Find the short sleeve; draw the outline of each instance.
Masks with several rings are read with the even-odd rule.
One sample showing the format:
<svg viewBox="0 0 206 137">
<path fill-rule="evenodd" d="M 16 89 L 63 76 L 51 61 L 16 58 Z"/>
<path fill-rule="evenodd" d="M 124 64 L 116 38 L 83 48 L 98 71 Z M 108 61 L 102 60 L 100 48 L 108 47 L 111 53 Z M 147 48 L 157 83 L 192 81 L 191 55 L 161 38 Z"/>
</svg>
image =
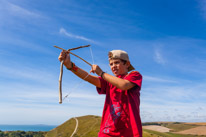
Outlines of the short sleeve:
<svg viewBox="0 0 206 137">
<path fill-rule="evenodd" d="M 98 93 L 101 94 L 106 94 L 107 84 L 107 82 L 103 79 L 100 77 L 99 77 L 101 85 L 101 88 L 96 87 Z"/>
<path fill-rule="evenodd" d="M 142 80 L 142 75 L 137 71 L 132 71 L 125 79 L 133 83 L 135 83 L 141 90 Z"/>
</svg>

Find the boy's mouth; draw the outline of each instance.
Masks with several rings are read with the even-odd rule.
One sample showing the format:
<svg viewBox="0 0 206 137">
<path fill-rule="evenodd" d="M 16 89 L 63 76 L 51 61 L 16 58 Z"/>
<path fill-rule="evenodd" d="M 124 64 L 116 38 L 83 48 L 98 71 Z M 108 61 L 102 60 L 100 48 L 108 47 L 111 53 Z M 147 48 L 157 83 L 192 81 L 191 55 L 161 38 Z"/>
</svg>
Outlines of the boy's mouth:
<svg viewBox="0 0 206 137">
<path fill-rule="evenodd" d="M 114 73 L 116 74 L 118 71 L 117 69 L 114 69 L 113 72 Z"/>
</svg>

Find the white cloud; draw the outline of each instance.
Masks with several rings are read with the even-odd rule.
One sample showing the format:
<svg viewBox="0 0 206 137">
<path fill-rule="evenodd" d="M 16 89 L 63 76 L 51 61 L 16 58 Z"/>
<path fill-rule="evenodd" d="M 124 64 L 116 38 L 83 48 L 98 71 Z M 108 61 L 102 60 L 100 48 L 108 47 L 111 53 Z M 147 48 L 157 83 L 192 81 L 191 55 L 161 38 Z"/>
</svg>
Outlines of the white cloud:
<svg viewBox="0 0 206 137">
<path fill-rule="evenodd" d="M 174 83 L 159 84 L 159 83 L 152 84 L 151 83 L 149 87 L 143 87 L 141 91 L 141 113 L 142 119 L 144 122 L 149 121 L 182 121 L 186 122 L 191 121 L 201 122 L 206 120 L 205 113 L 206 113 L 205 104 L 206 93 L 205 90 L 206 88 L 205 81 L 200 82 L 188 81 L 179 81 L 178 79 L 178 82 Z"/>
<path fill-rule="evenodd" d="M 42 16 L 41 15 L 29 10 L 27 10 L 27 9 L 15 4 L 11 3 L 7 1 L 4 1 L 4 0 L 0 2 L 0 8 L 1 14 L 5 14 L 4 13 L 7 15 L 9 14 L 11 16 L 27 17 L 33 17 L 37 18 Z"/>
<path fill-rule="evenodd" d="M 166 62 L 165 58 L 162 56 L 160 49 L 155 49 L 154 54 L 154 60 L 159 64 L 165 64 Z"/>
<path fill-rule="evenodd" d="M 166 105 L 173 104 L 173 102 L 204 102 L 204 98 L 206 97 L 205 88 L 206 90 L 205 82 L 199 83 L 190 82 L 186 83 L 186 84 L 180 81 L 179 83 L 173 83 L 168 85 L 156 84 L 150 84 L 150 86 L 144 87 L 143 87 L 141 92 L 142 98 L 143 100 L 151 102 L 162 103 Z M 195 93 L 199 93 L 197 94 L 194 96 Z"/>
<path fill-rule="evenodd" d="M 59 33 L 64 35 L 70 38 L 78 39 L 83 40 L 88 42 L 95 43 L 94 41 L 83 36 L 76 35 L 68 32 L 63 28 L 60 28 Z"/>
<path fill-rule="evenodd" d="M 1 115 L 0 120 L 0 124 L 29 124 L 27 125 L 36 124 L 44 124 L 57 125 L 61 124 L 66 121 L 72 117 L 77 117 L 77 116 L 93 114 L 97 115 L 101 115 L 101 108 L 98 108 L 94 109 L 90 107 L 77 107 L 76 105 L 72 104 L 61 104 L 61 105 L 57 103 L 55 104 L 28 104 L 27 103 L 23 104 L 17 104 L 19 103 L 11 104 L 0 103 L 1 107 L 2 106 L 0 111 Z"/>
<path fill-rule="evenodd" d="M 187 103 L 173 102 L 173 104 L 171 105 L 157 104 L 154 103 L 152 104 L 145 102 L 141 102 L 141 109 L 140 107 L 141 113 L 141 117 L 143 122 L 160 121 L 169 121 L 188 122 L 201 122 L 206 120 L 205 113 L 206 113 L 206 109 L 198 110 L 198 106 L 204 106 L 204 103 Z"/>
<path fill-rule="evenodd" d="M 105 96 L 100 96 L 95 92 L 91 94 L 90 91 L 85 90 L 81 91 L 77 90 L 83 94 L 77 93 L 72 93 L 70 97 L 63 101 L 63 105 L 58 103 L 58 90 L 56 87 L 56 92 L 54 88 L 46 89 L 48 88 L 31 87 L 27 86 L 24 88 L 12 87 L 8 87 L 9 92 L 5 92 L 1 95 L 0 100 L 1 98 L 0 105 L 2 106 L 0 111 L 1 115 L 0 120 L 0 124 L 20 124 L 18 123 L 25 124 L 59 124 L 67 120 L 72 117 L 77 116 L 93 114 L 94 115 L 101 115 L 102 110 Z"/>
</svg>

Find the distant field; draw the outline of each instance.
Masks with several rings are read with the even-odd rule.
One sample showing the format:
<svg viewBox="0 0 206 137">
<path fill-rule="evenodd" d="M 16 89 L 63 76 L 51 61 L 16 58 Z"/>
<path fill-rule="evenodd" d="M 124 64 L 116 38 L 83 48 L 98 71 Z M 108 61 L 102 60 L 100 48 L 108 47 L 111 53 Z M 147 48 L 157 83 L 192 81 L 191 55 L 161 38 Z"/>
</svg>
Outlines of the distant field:
<svg viewBox="0 0 206 137">
<path fill-rule="evenodd" d="M 195 125 L 206 126 L 206 122 L 199 122 L 195 123 L 184 123 L 186 124 Z"/>
<path fill-rule="evenodd" d="M 177 132 L 177 133 L 182 134 L 186 134 L 199 135 L 206 135 L 206 126 L 200 126 L 190 129 L 182 131 Z"/>
<path fill-rule="evenodd" d="M 146 126 L 143 126 L 143 129 L 154 130 L 155 131 L 162 132 L 163 133 L 171 131 L 170 130 L 170 129 L 162 126 L 154 125 L 150 125 Z"/>
<path fill-rule="evenodd" d="M 145 137 L 151 137 L 147 135 L 149 133 L 153 135 L 155 137 L 156 135 L 164 137 L 201 137 L 206 137 L 206 126 L 202 126 L 206 123 L 189 123 L 171 122 L 155 122 L 153 123 L 144 123 L 144 125 L 148 125 L 147 124 L 151 127 L 152 124 L 156 125 L 154 127 L 154 128 L 147 129 L 145 128 L 144 127 L 148 127 L 143 125 L 145 134 L 146 132 Z M 161 132 L 160 133 L 162 126 L 166 127 L 170 129 L 170 131 L 165 133 Z M 159 129 L 157 128 L 159 125 Z"/>
<path fill-rule="evenodd" d="M 163 133 L 155 131 L 143 129 L 143 137 L 206 137 L 206 136 L 191 135 L 187 135 L 181 134 L 172 133 L 168 132 L 169 133 Z"/>
</svg>

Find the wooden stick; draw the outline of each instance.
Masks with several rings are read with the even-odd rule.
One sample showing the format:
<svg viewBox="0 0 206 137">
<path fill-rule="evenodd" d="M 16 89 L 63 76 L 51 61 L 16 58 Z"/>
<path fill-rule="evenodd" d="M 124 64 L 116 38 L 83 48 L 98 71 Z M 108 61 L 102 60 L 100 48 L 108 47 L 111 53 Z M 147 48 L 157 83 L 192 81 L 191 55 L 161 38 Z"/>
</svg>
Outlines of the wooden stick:
<svg viewBox="0 0 206 137">
<path fill-rule="evenodd" d="M 62 81 L 63 69 L 63 65 L 64 61 L 65 60 L 61 61 L 60 69 L 59 82 L 59 104 L 62 104 Z"/>
<path fill-rule="evenodd" d="M 83 45 L 85 46 L 81 46 L 74 48 L 68 49 L 67 51 L 75 50 L 78 49 L 86 47 L 89 47 L 91 45 Z M 53 46 L 59 49 L 64 50 L 66 50 L 62 48 L 55 45 Z"/>
<path fill-rule="evenodd" d="M 74 48 L 68 49 L 68 51 L 74 50 L 86 47 L 89 47 L 91 45 L 84 45 L 86 46 L 81 46 Z"/>
<path fill-rule="evenodd" d="M 56 46 L 53 46 L 57 48 L 65 51 L 69 51 L 69 53 L 77 57 L 82 60 L 89 65 L 92 66 L 92 64 L 91 64 L 82 58 L 75 54 L 70 51 L 71 50 L 73 50 L 85 47 L 89 47 L 91 45 L 81 46 L 79 47 L 66 50 L 62 48 L 55 45 Z"/>
</svg>

